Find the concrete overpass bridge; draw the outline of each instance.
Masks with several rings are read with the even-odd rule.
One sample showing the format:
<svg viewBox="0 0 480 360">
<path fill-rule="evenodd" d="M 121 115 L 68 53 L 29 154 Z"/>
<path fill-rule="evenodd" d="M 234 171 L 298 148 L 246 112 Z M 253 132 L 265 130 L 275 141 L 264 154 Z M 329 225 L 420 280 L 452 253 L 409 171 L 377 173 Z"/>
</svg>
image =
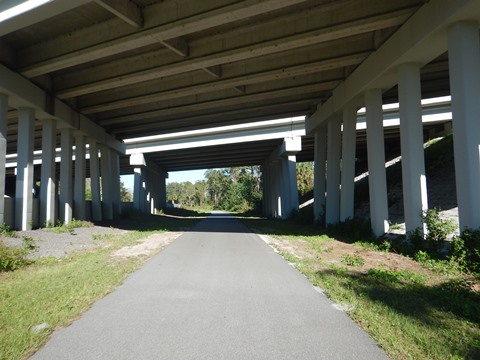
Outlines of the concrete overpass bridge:
<svg viewBox="0 0 480 360">
<path fill-rule="evenodd" d="M 42 149 L 40 222 L 55 220 L 55 210 L 62 221 L 85 217 L 85 176 L 92 178 L 92 216 L 110 219 L 119 212 L 119 173 L 146 166 L 161 175 L 163 155 L 135 156 L 131 165 L 125 162 L 128 139 L 249 123 L 298 116 L 306 116 L 306 136 L 303 140 L 313 155 L 296 155 L 315 159 L 315 194 L 315 216 L 325 215 L 327 223 L 338 222 L 353 212 L 353 182 L 357 144 L 354 128 L 358 108 L 366 106 L 366 147 L 370 174 L 372 227 L 377 235 L 386 231 L 388 216 L 384 163 L 386 138 L 382 125 L 382 104 L 400 100 L 400 130 L 403 160 L 405 216 L 408 230 L 418 227 L 418 213 L 427 206 L 422 143 L 421 99 L 451 94 L 460 223 L 462 229 L 480 227 L 480 183 L 478 109 L 477 97 L 480 92 L 480 59 L 479 38 L 480 0 L 400 0 L 395 2 L 355 0 L 206 0 L 201 2 L 189 0 L 89 0 L 51 1 L 13 17 L 8 13 L 16 6 L 32 5 L 33 1 L 13 0 L 0 4 L 0 126 L 0 162 L 10 154 L 18 153 L 15 183 L 15 228 L 29 228 L 33 212 L 34 151 Z M 285 147 L 282 165 L 264 160 L 269 214 L 280 215 L 274 199 L 289 189 L 287 177 L 278 175 L 291 173 L 290 152 Z M 210 158 L 238 150 L 238 159 L 253 148 L 253 143 L 233 143 L 209 154 Z M 0 194 L 0 222 L 5 216 L 3 194 Z M 61 147 L 61 162 L 57 165 L 54 159 L 56 147 Z M 187 149 L 177 149 L 177 160 L 182 155 L 190 156 Z M 273 140 L 269 152 L 283 151 Z M 57 210 L 55 184 L 61 183 Z M 5 169 L 0 181 L 13 173 Z M 105 191 L 100 194 L 100 177 Z M 87 143 L 91 156 L 87 159 Z M 72 161 L 74 146 L 76 162 Z"/>
</svg>

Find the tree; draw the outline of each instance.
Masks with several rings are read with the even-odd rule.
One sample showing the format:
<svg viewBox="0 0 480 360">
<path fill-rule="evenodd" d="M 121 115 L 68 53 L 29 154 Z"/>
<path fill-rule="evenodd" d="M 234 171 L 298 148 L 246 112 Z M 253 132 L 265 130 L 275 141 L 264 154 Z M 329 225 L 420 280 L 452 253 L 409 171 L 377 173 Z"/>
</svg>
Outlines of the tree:
<svg viewBox="0 0 480 360">
<path fill-rule="evenodd" d="M 205 176 L 207 180 L 208 188 L 212 200 L 215 206 L 218 207 L 225 197 L 231 182 L 231 178 L 224 170 L 214 169 L 210 169 L 205 172 Z"/>
<path fill-rule="evenodd" d="M 299 195 L 301 197 L 313 190 L 314 186 L 314 168 L 312 162 L 302 162 L 297 164 L 296 169 L 297 179 L 297 183 Z"/>
<path fill-rule="evenodd" d="M 133 197 L 130 191 L 127 189 L 122 181 L 120 181 L 120 197 L 122 202 L 131 202 Z"/>
</svg>

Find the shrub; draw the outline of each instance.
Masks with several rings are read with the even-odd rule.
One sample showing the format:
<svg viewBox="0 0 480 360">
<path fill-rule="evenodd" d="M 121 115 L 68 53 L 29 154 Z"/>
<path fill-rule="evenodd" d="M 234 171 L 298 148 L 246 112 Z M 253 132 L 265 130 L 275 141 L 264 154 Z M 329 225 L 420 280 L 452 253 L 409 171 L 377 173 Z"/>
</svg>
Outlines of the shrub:
<svg viewBox="0 0 480 360">
<path fill-rule="evenodd" d="M 449 235 L 455 231 L 456 227 L 455 223 L 449 219 L 443 219 L 440 217 L 439 210 L 435 208 L 421 212 L 422 220 L 426 227 L 426 232 L 424 235 L 422 229 L 418 228 L 407 235 L 415 250 L 421 250 L 433 252 L 438 252 L 443 242 L 447 241 Z"/>
<path fill-rule="evenodd" d="M 24 249 L 16 248 L 12 248 L 8 247 L 1 243 L 0 244 L 0 271 L 13 271 L 30 263 L 30 262 L 26 257 L 28 251 Z"/>
<path fill-rule="evenodd" d="M 10 237 L 15 238 L 17 235 L 15 231 L 10 228 L 7 224 L 3 223 L 1 224 L 0 225 L 0 235 L 2 235 L 6 237 Z"/>
<path fill-rule="evenodd" d="M 23 246 L 25 250 L 30 251 L 35 249 L 36 247 L 35 241 L 34 241 L 32 237 L 28 236 L 23 236 Z"/>
<path fill-rule="evenodd" d="M 452 240 L 449 255 L 451 260 L 456 262 L 465 270 L 476 273 L 480 273 L 480 229 L 475 230 L 465 230 L 460 237 L 456 237 Z"/>
</svg>

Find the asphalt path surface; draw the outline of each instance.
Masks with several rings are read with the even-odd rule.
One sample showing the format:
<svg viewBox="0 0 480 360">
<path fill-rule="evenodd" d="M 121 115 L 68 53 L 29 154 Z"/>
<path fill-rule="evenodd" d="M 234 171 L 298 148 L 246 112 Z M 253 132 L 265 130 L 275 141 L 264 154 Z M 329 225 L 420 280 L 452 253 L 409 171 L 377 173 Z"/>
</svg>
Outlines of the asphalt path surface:
<svg viewBox="0 0 480 360">
<path fill-rule="evenodd" d="M 115 291 L 99 301 L 79 319 L 70 326 L 54 333 L 51 339 L 32 359 L 182 359 L 387 359 L 386 355 L 370 337 L 342 312 L 338 310 L 299 273 L 257 236 L 253 234 L 238 220 L 230 216 L 215 214 L 184 234 L 134 273 Z"/>
</svg>

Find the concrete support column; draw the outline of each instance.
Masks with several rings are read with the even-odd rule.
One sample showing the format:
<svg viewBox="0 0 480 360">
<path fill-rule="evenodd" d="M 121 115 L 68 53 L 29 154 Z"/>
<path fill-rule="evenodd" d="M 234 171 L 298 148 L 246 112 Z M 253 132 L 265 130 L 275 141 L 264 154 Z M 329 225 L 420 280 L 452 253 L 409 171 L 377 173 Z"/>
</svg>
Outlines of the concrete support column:
<svg viewBox="0 0 480 360">
<path fill-rule="evenodd" d="M 480 225 L 480 161 L 479 157 L 480 133 L 480 123 L 479 119 L 480 109 L 480 102 L 478 98 L 480 91 L 480 73 L 479 24 L 475 21 L 457 23 L 450 28 L 448 34 L 448 47 L 452 112 L 453 117 L 454 155 L 455 161 L 456 183 L 460 232 L 469 229 L 478 229 Z"/>
<path fill-rule="evenodd" d="M 326 206 L 325 217 L 326 225 L 331 225 L 339 222 L 340 210 L 340 171 L 341 149 L 341 118 L 340 114 L 336 114 L 328 123 L 327 128 L 327 172 L 326 191 L 327 195 L 326 200 Z"/>
<path fill-rule="evenodd" d="M 399 79 L 398 87 L 400 108 L 400 124 L 402 167 L 403 197 L 404 205 L 405 225 L 407 233 L 423 227 L 421 216 L 422 211 L 428 209 L 426 177 L 425 170 L 423 140 L 420 72 L 420 66 L 416 64 L 404 64 L 399 69 L 398 75 Z"/>
<path fill-rule="evenodd" d="M 56 182 L 55 184 L 56 166 L 55 160 L 56 152 L 56 120 L 50 119 L 46 119 L 42 121 L 42 162 L 40 188 L 40 225 L 54 225 L 56 220 L 55 211 L 56 213 Z"/>
<path fill-rule="evenodd" d="M 60 130 L 61 136 L 61 152 L 60 175 L 60 190 L 59 199 L 60 203 L 59 216 L 61 221 L 66 224 L 71 222 L 73 214 L 73 179 L 72 175 L 73 171 L 72 156 L 72 130 L 69 128 L 64 128 Z"/>
<path fill-rule="evenodd" d="M 354 211 L 355 169 L 356 147 L 356 132 L 357 110 L 356 106 L 349 106 L 344 109 L 343 114 L 342 156 L 341 179 L 340 206 L 340 221 L 345 221 L 354 218 Z"/>
<path fill-rule="evenodd" d="M 134 170 L 134 208 L 135 209 L 141 212 L 145 212 L 145 202 L 146 198 L 145 183 L 145 169 L 142 167 L 135 167 Z"/>
<path fill-rule="evenodd" d="M 298 189 L 296 175 L 296 157 L 291 155 L 291 156 L 282 157 L 279 162 L 279 172 L 281 188 L 280 194 L 281 204 L 281 211 L 280 218 L 285 219 L 291 215 L 292 211 L 298 211 L 299 206 L 298 193 Z"/>
<path fill-rule="evenodd" d="M 324 209 L 326 201 L 325 193 L 326 187 L 326 180 L 327 142 L 327 134 L 325 128 L 320 128 L 315 131 L 314 158 L 314 220 L 318 222 L 324 215 Z"/>
<path fill-rule="evenodd" d="M 5 167 L 7 148 L 7 126 L 8 104 L 8 99 L 7 95 L 0 93 L 0 224 L 5 223 L 5 199 L 5 186 L 6 174 Z"/>
<path fill-rule="evenodd" d="M 112 198 L 113 214 L 114 218 L 119 218 L 121 214 L 121 205 L 120 182 L 120 168 L 119 155 L 110 150 L 111 154 L 111 158 L 112 180 Z"/>
<path fill-rule="evenodd" d="M 17 171 L 16 188 L 15 211 L 15 227 L 20 230 L 29 230 L 32 228 L 33 212 L 33 153 L 34 131 L 34 126 L 35 114 L 33 109 L 29 108 L 20 108 L 18 111 L 18 138 L 23 140 L 18 142 L 17 147 Z"/>
<path fill-rule="evenodd" d="M 79 220 L 86 220 L 86 210 L 85 189 L 86 167 L 86 139 L 84 135 L 80 134 L 75 134 L 75 168 L 74 191 L 74 217 Z"/>
<path fill-rule="evenodd" d="M 154 185 L 155 174 L 152 172 L 147 170 L 149 169 L 147 167 L 146 176 L 146 182 L 147 200 L 147 204 L 148 208 L 147 210 L 150 214 L 154 214 L 154 197 L 153 193 Z"/>
<path fill-rule="evenodd" d="M 92 221 L 100 221 L 103 219 L 102 214 L 102 207 L 100 187 L 100 168 L 98 152 L 98 143 L 93 139 L 89 139 L 90 171 L 91 188 L 92 204 Z"/>
<path fill-rule="evenodd" d="M 111 152 L 109 148 L 104 145 L 100 145 L 100 151 L 101 157 L 100 161 L 101 167 L 102 201 L 103 218 L 106 220 L 113 220 L 113 192 L 114 190 L 112 185 L 114 180 L 113 179 L 112 169 L 111 164 Z"/>
<path fill-rule="evenodd" d="M 266 162 L 263 167 L 262 173 L 263 181 L 262 188 L 263 186 L 263 193 L 264 215 L 268 217 L 273 217 L 272 201 L 273 193 L 272 188 L 273 188 L 271 172 L 271 163 Z"/>
<path fill-rule="evenodd" d="M 281 216 L 280 214 L 281 219 L 285 219 L 288 217 L 289 213 L 290 194 L 289 189 L 289 178 L 288 174 L 287 161 L 285 158 L 281 158 L 278 163 L 279 167 L 280 185 L 280 194 L 281 212 Z"/>
<path fill-rule="evenodd" d="M 168 173 L 164 171 L 160 178 L 159 188 L 160 194 L 160 200 L 159 209 L 164 209 L 166 206 L 167 201 L 166 186 L 166 180 L 168 177 Z"/>
<path fill-rule="evenodd" d="M 388 231 L 388 205 L 386 179 L 383 123 L 382 100 L 382 93 L 380 89 L 372 89 L 365 93 L 367 131 L 367 146 L 369 174 L 370 213 L 371 219 L 372 231 L 376 236 L 380 236 Z"/>
<path fill-rule="evenodd" d="M 282 198 L 281 194 L 282 188 L 282 182 L 281 177 L 280 164 L 277 160 L 272 163 L 272 172 L 273 194 L 272 202 L 273 216 L 276 218 L 282 218 Z"/>
<path fill-rule="evenodd" d="M 271 201 L 272 215 L 275 219 L 276 218 L 280 217 L 282 205 L 281 206 L 281 201 L 279 201 L 280 197 L 280 189 L 279 191 L 280 183 L 280 179 L 278 173 L 278 165 L 276 162 L 272 162 L 270 166 L 272 177 L 271 175 L 272 183 L 272 192 Z"/>
</svg>

